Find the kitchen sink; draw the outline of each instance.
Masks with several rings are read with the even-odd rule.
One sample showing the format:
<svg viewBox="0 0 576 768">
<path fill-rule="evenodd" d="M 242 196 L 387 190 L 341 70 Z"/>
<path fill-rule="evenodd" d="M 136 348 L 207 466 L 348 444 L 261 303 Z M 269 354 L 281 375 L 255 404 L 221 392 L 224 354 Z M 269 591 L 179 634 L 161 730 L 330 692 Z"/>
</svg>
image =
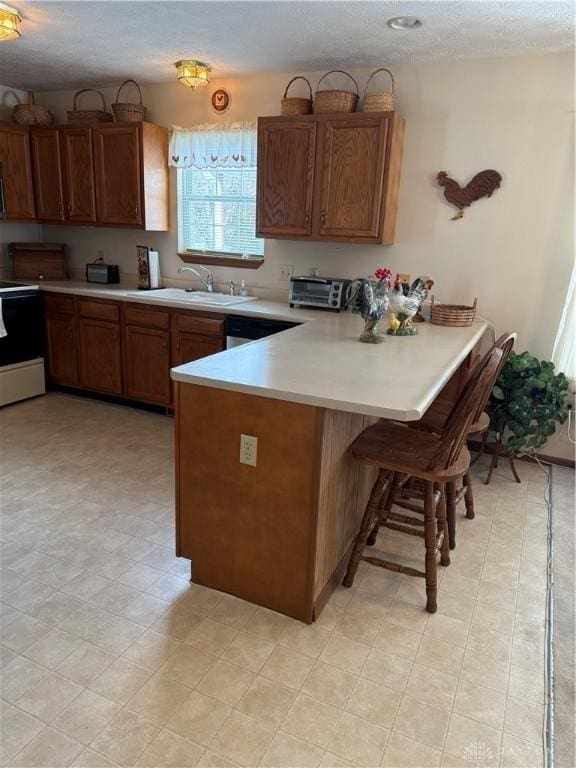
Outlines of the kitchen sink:
<svg viewBox="0 0 576 768">
<path fill-rule="evenodd" d="M 146 300 L 156 299 L 181 302 L 184 304 L 198 304 L 224 306 L 233 305 L 257 300 L 258 297 L 251 296 L 247 297 L 233 296 L 229 294 L 203 291 L 187 291 L 183 289 L 171 288 L 143 291 L 128 292 L 128 296 Z"/>
</svg>

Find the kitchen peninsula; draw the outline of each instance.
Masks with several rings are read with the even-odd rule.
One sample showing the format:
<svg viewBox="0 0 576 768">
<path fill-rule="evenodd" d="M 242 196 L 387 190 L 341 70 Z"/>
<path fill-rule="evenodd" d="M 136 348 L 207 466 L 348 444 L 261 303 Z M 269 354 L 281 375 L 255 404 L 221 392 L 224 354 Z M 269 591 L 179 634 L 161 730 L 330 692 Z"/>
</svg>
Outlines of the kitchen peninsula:
<svg viewBox="0 0 576 768">
<path fill-rule="evenodd" d="M 306 622 L 314 621 L 341 577 L 374 476 L 354 462 L 348 448 L 360 432 L 378 417 L 409 422 L 420 418 L 437 395 L 454 398 L 472 353 L 487 328 L 481 321 L 466 328 L 452 328 L 421 324 L 417 337 L 388 337 L 383 345 L 365 345 L 356 341 L 362 324 L 357 316 L 317 313 L 314 318 L 288 331 L 172 369 L 176 390 L 177 554 L 192 560 L 192 581 L 236 595 Z M 242 435 L 257 439 L 248 456 L 240 456 Z"/>
</svg>

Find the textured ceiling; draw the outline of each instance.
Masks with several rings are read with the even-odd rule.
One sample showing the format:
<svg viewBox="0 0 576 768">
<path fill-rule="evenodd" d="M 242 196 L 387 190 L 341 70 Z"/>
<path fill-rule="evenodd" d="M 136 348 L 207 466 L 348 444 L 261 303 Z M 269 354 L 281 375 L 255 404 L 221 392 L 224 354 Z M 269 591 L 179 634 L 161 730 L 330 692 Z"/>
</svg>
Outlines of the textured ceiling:
<svg viewBox="0 0 576 768">
<path fill-rule="evenodd" d="M 574 34 L 574 2 L 489 2 L 482 0 L 415 2 L 354 1 L 262 2 L 229 1 L 194 2 L 129 2 L 83 0 L 70 2 L 31 2 L 27 0 L 13 0 L 24 16 L 22 39 L 0 43 L 0 83 L 14 87 L 53 90 L 114 84 L 135 75 L 142 84 L 175 80 L 173 63 L 180 58 L 198 58 L 214 65 L 213 77 L 261 73 L 395 65 L 408 60 L 516 55 L 572 50 Z M 396 15 L 418 15 L 424 26 L 414 31 L 395 31 L 388 28 L 385 20 Z"/>
</svg>

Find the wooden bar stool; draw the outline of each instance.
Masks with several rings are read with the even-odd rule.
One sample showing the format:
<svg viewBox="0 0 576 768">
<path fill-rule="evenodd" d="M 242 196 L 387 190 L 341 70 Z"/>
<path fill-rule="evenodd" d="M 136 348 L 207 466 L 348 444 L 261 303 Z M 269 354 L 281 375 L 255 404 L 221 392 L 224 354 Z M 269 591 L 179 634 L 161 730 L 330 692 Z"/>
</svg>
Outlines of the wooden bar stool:
<svg viewBox="0 0 576 768">
<path fill-rule="evenodd" d="M 357 460 L 379 469 L 353 548 L 343 584 L 350 588 L 361 560 L 394 571 L 425 578 L 427 599 L 426 609 L 433 614 L 437 609 L 437 555 L 439 551 L 441 565 L 449 566 L 448 529 L 446 514 L 446 484 L 462 478 L 469 469 L 470 455 L 465 445 L 469 429 L 477 409 L 477 405 L 494 379 L 502 356 L 502 350 L 494 347 L 470 377 L 452 410 L 442 433 L 419 431 L 395 422 L 383 420 L 364 430 L 352 445 L 352 453 Z M 425 546 L 425 572 L 376 557 L 363 555 L 363 551 L 369 533 L 379 526 L 388 523 L 395 495 L 407 477 L 422 481 L 424 498 L 423 519 L 395 515 L 387 527 L 424 538 Z"/>
<path fill-rule="evenodd" d="M 472 422 L 468 429 L 468 438 L 485 434 L 489 428 L 490 418 L 485 410 L 492 390 L 511 351 L 517 337 L 517 333 L 506 333 L 501 336 L 478 362 L 472 368 L 467 380 L 473 380 L 495 348 L 502 350 L 502 357 L 494 378 L 486 390 L 483 397 L 479 398 Z M 467 519 L 474 519 L 475 515 L 471 473 L 469 468 L 458 485 L 454 480 L 446 483 L 446 496 L 449 548 L 454 550 L 456 543 L 456 506 L 464 499 Z M 450 412 L 445 401 L 435 400 L 421 420 L 408 425 L 414 429 L 441 434 L 445 428 Z M 423 501 L 423 489 L 417 481 L 415 489 L 399 484 L 393 498 L 387 499 L 390 509 L 393 505 L 422 514 L 424 510 L 411 499 Z M 377 525 L 368 537 L 367 545 L 375 544 L 378 529 Z"/>
</svg>

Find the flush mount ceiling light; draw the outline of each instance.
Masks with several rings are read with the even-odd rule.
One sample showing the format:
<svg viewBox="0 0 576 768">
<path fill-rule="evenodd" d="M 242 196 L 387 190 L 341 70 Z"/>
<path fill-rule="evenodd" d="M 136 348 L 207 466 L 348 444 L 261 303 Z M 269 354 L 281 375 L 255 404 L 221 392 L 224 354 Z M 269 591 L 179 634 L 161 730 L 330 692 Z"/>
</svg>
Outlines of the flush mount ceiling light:
<svg viewBox="0 0 576 768">
<path fill-rule="evenodd" d="M 0 2 L 0 41 L 13 39 L 21 37 L 21 25 L 22 19 L 18 11 L 10 6 Z"/>
<path fill-rule="evenodd" d="M 387 25 L 391 28 L 397 30 L 410 30 L 418 28 L 422 26 L 422 21 L 416 17 L 410 16 L 401 16 L 392 18 L 387 21 Z"/>
<path fill-rule="evenodd" d="M 177 77 L 179 81 L 193 89 L 203 86 L 209 83 L 209 75 L 211 71 L 211 66 L 200 61 L 194 60 L 182 60 L 175 63 L 177 71 Z"/>
</svg>

